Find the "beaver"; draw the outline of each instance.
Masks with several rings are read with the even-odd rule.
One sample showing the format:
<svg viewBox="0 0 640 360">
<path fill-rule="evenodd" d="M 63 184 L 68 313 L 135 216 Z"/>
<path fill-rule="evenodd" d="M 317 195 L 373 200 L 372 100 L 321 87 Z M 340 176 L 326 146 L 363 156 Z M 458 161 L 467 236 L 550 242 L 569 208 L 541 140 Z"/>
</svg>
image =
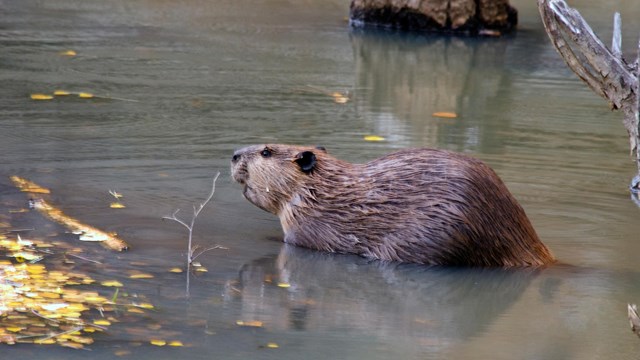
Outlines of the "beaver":
<svg viewBox="0 0 640 360">
<path fill-rule="evenodd" d="M 438 149 L 422 148 L 401 150 L 363 164 L 354 164 L 334 158 L 322 147 L 268 144 L 245 147 L 234 152 L 231 162 L 233 179 L 244 186 L 244 197 L 256 206 L 279 217 L 284 233 L 284 242 L 295 245 L 328 252 L 357 254 L 366 258 L 433 265 L 493 267 L 543 266 L 554 262 L 554 257 L 538 237 L 524 211 L 495 172 L 483 162 L 467 155 Z"/>
</svg>

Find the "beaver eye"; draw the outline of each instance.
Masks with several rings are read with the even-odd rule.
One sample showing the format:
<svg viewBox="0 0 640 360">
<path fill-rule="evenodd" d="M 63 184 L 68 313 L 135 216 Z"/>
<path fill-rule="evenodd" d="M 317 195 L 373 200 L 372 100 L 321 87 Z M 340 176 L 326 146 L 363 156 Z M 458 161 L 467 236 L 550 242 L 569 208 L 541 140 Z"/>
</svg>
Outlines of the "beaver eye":
<svg viewBox="0 0 640 360">
<path fill-rule="evenodd" d="M 260 155 L 266 158 L 271 156 L 272 154 L 271 150 L 270 150 L 267 148 L 266 148 L 262 150 L 260 154 L 262 154 Z"/>
</svg>

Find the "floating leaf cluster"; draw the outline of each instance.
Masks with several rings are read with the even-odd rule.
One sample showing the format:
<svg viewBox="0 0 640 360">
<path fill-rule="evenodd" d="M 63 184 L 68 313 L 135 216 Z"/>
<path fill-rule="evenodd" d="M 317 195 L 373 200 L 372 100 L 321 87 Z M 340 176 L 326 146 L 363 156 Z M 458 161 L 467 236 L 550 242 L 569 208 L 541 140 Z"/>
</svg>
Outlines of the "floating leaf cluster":
<svg viewBox="0 0 640 360">
<path fill-rule="evenodd" d="M 74 348 L 82 348 L 86 345 L 93 343 L 92 333 L 104 331 L 109 324 L 116 320 L 108 314 L 114 311 L 115 304 L 95 290 L 83 290 L 77 286 L 93 284 L 94 280 L 86 274 L 61 270 L 50 270 L 43 264 L 38 262 L 50 251 L 51 244 L 37 241 L 11 240 L 0 234 L 0 253 L 12 260 L 0 260 L 0 344 L 32 343 L 39 344 L 54 344 Z"/>
</svg>

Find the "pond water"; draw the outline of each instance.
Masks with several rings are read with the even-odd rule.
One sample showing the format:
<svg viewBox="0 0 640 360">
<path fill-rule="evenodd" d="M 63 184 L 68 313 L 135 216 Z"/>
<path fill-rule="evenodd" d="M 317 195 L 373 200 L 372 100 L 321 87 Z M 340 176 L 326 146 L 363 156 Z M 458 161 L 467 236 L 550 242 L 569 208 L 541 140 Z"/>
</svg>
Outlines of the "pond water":
<svg viewBox="0 0 640 360">
<path fill-rule="evenodd" d="M 640 342 L 628 329 L 626 303 L 640 301 L 640 240 L 640 208 L 629 196 L 628 185 L 634 171 L 620 114 L 613 112 L 569 71 L 547 40 L 533 1 L 511 1 L 520 12 L 519 32 L 509 37 L 480 39 L 351 31 L 347 23 L 348 1 L 206 0 L 0 1 L 0 81 L 0 197 L 3 210 L 26 207 L 26 196 L 11 186 L 7 177 L 18 174 L 52 190 L 50 201 L 76 219 L 122 236 L 132 247 L 128 253 L 114 253 L 93 244 L 79 243 L 89 257 L 104 259 L 103 266 L 77 265 L 97 279 L 120 279 L 126 291 L 147 296 L 158 310 L 135 322 L 124 320 L 90 346 L 92 359 L 113 358 L 119 349 L 123 358 L 245 359 L 249 358 L 308 359 L 514 359 L 636 359 Z M 321 144 L 338 157 L 360 163 L 399 148 L 425 146 L 461 151 L 483 159 L 497 171 L 523 205 L 540 236 L 563 264 L 539 271 L 438 268 L 369 262 L 357 257 L 326 254 L 284 246 L 278 219 L 248 203 L 230 177 L 229 160 L 235 148 L 264 142 Z M 187 217 L 192 205 L 205 199 L 216 171 L 222 172 L 214 198 L 197 219 L 193 241 L 205 247 L 222 246 L 197 258 L 209 271 L 191 277 L 189 299 L 185 295 L 185 275 L 170 273 L 169 268 L 184 266 L 187 232 L 176 223 L 160 220 L 180 207 Z M 635 0 L 604 1 L 572 1 L 604 39 L 610 39 L 613 11 L 622 11 L 625 53 L 634 54 L 640 9 Z M 33 345 L 1 346 L 3 355 L 56 359 L 85 359 L 87 352 Z M 11 214 L 12 225 L 37 230 L 24 236 L 50 233 L 57 229 L 36 212 Z M 126 329 L 138 325 L 184 342 L 185 348 L 160 348 L 147 344 L 148 338 Z M 52 93 L 55 89 L 96 94 L 96 98 L 59 97 L 50 101 L 31 101 L 29 93 Z M 111 209 L 109 189 L 123 193 L 125 209 Z M 128 279 L 132 269 L 154 274 L 154 279 Z M 455 120 L 432 117 L 435 111 L 457 112 Z M 332 92 L 348 93 L 349 102 L 335 102 Z M 363 141 L 365 134 L 385 137 L 383 142 Z M 261 322 L 261 327 L 237 326 L 237 322 Z M 73 49 L 77 56 L 59 55 Z"/>
</svg>

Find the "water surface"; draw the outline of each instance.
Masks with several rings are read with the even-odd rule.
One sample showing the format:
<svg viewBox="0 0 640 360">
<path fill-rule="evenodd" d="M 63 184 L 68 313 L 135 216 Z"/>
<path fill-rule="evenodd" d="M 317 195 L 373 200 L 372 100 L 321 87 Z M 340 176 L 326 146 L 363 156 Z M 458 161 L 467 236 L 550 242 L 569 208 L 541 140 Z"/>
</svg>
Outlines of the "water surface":
<svg viewBox="0 0 640 360">
<path fill-rule="evenodd" d="M 8 176 L 17 174 L 52 189 L 51 202 L 84 222 L 118 233 L 133 246 L 129 253 L 115 254 L 91 244 L 81 244 L 87 253 L 108 263 L 104 268 L 77 265 L 99 279 L 121 279 L 127 291 L 148 296 L 158 308 L 142 326 L 157 324 L 189 346 L 177 349 L 155 348 L 130 331 L 125 320 L 92 344 L 92 358 L 113 358 L 116 350 L 128 349 L 133 357 L 175 358 L 384 359 L 510 359 L 514 358 L 557 359 L 635 358 L 640 344 L 627 328 L 626 303 L 640 301 L 640 278 L 637 262 L 640 211 L 626 190 L 634 171 L 620 114 L 612 112 L 569 71 L 549 43 L 539 21 L 534 1 L 513 1 L 520 12 L 520 29 L 513 37 L 481 39 L 350 31 L 347 23 L 348 1 L 79 1 L 0 1 L 4 15 L 0 21 L 0 145 L 0 192 L 4 211 L 24 207 L 27 198 L 9 185 Z M 321 144 L 336 156 L 359 163 L 402 147 L 430 146 L 464 152 L 483 159 L 497 171 L 527 211 L 540 236 L 563 264 L 540 272 L 438 268 L 371 262 L 352 256 L 337 256 L 283 246 L 279 221 L 246 202 L 229 175 L 229 160 L 236 147 L 263 142 Z M 167 270 L 184 264 L 185 229 L 160 219 L 180 207 L 186 217 L 193 205 L 207 196 L 214 173 L 222 172 L 214 199 L 197 220 L 193 241 L 204 246 L 223 245 L 199 258 L 209 271 L 191 279 L 191 297 L 185 298 L 185 277 Z M 622 11 L 625 53 L 634 53 L 640 8 L 631 0 L 607 3 L 587 0 L 572 2 L 607 40 L 613 11 Z M 67 359 L 86 358 L 86 352 L 20 345 L 1 349 L 10 355 Z M 57 229 L 36 213 L 12 214 L 16 226 L 38 228 L 30 236 L 43 235 Z M 91 92 L 104 98 L 84 99 L 73 97 L 36 102 L 28 94 L 58 90 Z M 124 194 L 125 209 L 109 209 L 110 188 Z M 146 280 L 129 280 L 127 270 L 142 269 L 156 276 Z M 350 100 L 344 104 L 333 101 L 332 92 L 348 92 Z M 435 111 L 457 112 L 457 119 L 433 118 Z M 238 327 L 236 321 L 262 321 L 262 328 Z M 385 142 L 364 142 L 364 135 L 383 135 Z M 71 49 L 78 53 L 72 57 L 58 54 Z M 279 344 L 278 350 L 264 347 L 270 341 Z"/>
</svg>

